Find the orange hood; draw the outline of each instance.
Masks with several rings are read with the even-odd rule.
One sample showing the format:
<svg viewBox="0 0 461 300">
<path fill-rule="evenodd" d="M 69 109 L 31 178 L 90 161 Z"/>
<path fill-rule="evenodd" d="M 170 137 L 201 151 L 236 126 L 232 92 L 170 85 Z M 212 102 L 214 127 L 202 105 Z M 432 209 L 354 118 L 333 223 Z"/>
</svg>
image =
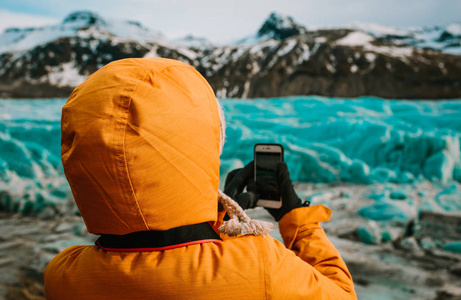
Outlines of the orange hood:
<svg viewBox="0 0 461 300">
<path fill-rule="evenodd" d="M 62 162 L 76 202 L 89 232 L 96 234 L 126 234 L 131 232 L 149 230 L 165 230 L 180 226 L 216 220 L 218 203 L 219 161 L 221 128 L 218 104 L 211 88 L 204 78 L 192 67 L 175 60 L 157 58 L 153 59 L 127 59 L 115 61 L 100 69 L 74 90 L 63 108 L 62 117 Z"/>
</svg>

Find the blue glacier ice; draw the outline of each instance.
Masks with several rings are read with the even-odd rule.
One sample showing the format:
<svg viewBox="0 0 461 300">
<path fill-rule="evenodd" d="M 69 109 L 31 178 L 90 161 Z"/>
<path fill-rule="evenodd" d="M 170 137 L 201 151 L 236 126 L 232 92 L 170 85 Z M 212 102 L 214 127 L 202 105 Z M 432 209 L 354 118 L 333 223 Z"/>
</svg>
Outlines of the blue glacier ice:
<svg viewBox="0 0 461 300">
<path fill-rule="evenodd" d="M 435 197 L 435 201 L 439 206 L 448 211 L 453 210 L 457 210 L 461 211 L 461 194 L 459 190 L 458 189 L 457 185 L 452 185 L 452 186 L 439 192 Z"/>
<path fill-rule="evenodd" d="M 390 193 L 389 198 L 392 199 L 399 200 L 403 200 L 407 199 L 407 194 L 406 196 L 405 192 L 401 191 L 394 191 Z"/>
<path fill-rule="evenodd" d="M 227 136 L 221 160 L 221 184 L 228 171 L 243 166 L 253 159 L 253 146 L 257 143 L 281 143 L 285 149 L 285 160 L 289 167 L 293 181 L 313 183 L 327 183 L 344 182 L 354 184 L 413 184 L 427 180 L 442 184 L 461 181 L 461 155 L 460 149 L 461 127 L 461 100 L 415 101 L 393 100 L 365 97 L 354 99 L 327 98 L 313 96 L 270 99 L 256 99 L 250 100 L 224 99 L 220 100 L 226 115 L 227 127 Z M 39 192 L 50 199 L 64 199 L 71 194 L 65 183 L 60 157 L 60 127 L 61 109 L 66 99 L 20 100 L 1 99 L 0 104 L 0 189 L 20 189 L 29 186 L 29 198 L 16 201 L 23 210 L 30 211 L 28 201 L 38 201 L 36 196 Z M 405 219 L 405 213 L 391 202 L 378 203 L 360 211 L 369 219 L 378 220 L 394 217 Z M 426 207 L 439 207 L 445 210 L 461 210 L 460 191 L 447 190 L 441 193 L 432 201 L 425 203 Z M 407 196 L 396 191 L 389 197 L 389 192 L 368 196 L 372 198 L 387 198 L 402 199 Z M 17 184 L 24 179 L 27 183 Z"/>
<path fill-rule="evenodd" d="M 237 159 L 245 163 L 251 160 L 253 145 L 258 142 L 270 142 L 281 143 L 285 148 L 285 159 L 288 164 L 294 180 L 306 182 L 332 182 L 341 181 L 355 183 L 371 183 L 382 182 L 409 183 L 419 179 L 444 182 L 455 180 L 460 181 L 461 173 L 460 143 L 461 131 L 461 101 L 414 101 L 388 100 L 366 97 L 355 99 L 345 99 L 317 97 L 293 97 L 285 99 L 233 100 L 221 100 L 228 123 L 227 140 L 222 157 L 227 164 Z M 223 164 L 223 170 L 227 170 L 227 165 Z"/>
<path fill-rule="evenodd" d="M 385 201 L 379 201 L 371 205 L 363 207 L 358 211 L 359 214 L 368 219 L 379 221 L 386 221 L 396 219 L 396 220 L 407 221 L 409 217 L 406 212 L 393 203 Z"/>
<path fill-rule="evenodd" d="M 61 109 L 65 101 L 61 99 L 59 100 L 0 100 L 0 171 L 5 165 L 7 169 L 21 177 L 28 178 L 40 178 L 44 176 L 58 176 L 62 174 L 62 166 L 60 160 L 60 121 Z M 4 177 L 8 176 L 6 172 L 2 172 Z"/>
<path fill-rule="evenodd" d="M 378 244 L 381 242 L 382 238 L 382 234 L 381 229 L 377 223 L 372 221 L 364 225 L 359 227 L 357 231 L 357 234 L 361 241 L 366 244 Z"/>
<path fill-rule="evenodd" d="M 454 242 L 448 243 L 442 247 L 445 250 L 461 254 L 461 241 L 456 241 L 458 242 Z"/>
<path fill-rule="evenodd" d="M 366 183 L 383 182 L 410 183 L 420 178 L 445 182 L 452 180 L 461 181 L 460 137 L 461 133 L 461 101 L 417 101 L 385 100 L 374 98 L 343 99 L 318 97 L 293 97 L 289 98 L 245 100 L 225 99 L 221 100 L 227 119 L 227 139 L 222 157 L 221 173 L 225 174 L 230 169 L 243 165 L 252 159 L 253 144 L 260 142 L 276 142 L 285 146 L 285 157 L 295 181 L 310 182 L 337 182 Z M 61 106 L 65 103 L 64 99 L 46 100 L 0 100 L 0 168 L 3 179 L 7 169 L 22 177 L 34 178 L 42 175 L 51 176 L 57 173 L 62 174 L 59 157 L 60 143 L 59 123 Z"/>
</svg>

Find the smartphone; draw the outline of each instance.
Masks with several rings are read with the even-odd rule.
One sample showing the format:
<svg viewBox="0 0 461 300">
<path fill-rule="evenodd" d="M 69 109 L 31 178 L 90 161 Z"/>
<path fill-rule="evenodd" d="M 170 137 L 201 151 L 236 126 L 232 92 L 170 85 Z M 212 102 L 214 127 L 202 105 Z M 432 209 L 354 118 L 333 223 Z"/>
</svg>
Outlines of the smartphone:
<svg viewBox="0 0 461 300">
<path fill-rule="evenodd" d="M 254 178 L 256 187 L 256 191 L 259 195 L 259 199 L 256 205 L 269 208 L 279 208 L 282 206 L 282 202 L 276 177 L 276 167 L 278 163 L 283 161 L 284 148 L 279 144 L 256 144 L 254 147 L 254 162 L 255 166 L 254 171 Z"/>
</svg>

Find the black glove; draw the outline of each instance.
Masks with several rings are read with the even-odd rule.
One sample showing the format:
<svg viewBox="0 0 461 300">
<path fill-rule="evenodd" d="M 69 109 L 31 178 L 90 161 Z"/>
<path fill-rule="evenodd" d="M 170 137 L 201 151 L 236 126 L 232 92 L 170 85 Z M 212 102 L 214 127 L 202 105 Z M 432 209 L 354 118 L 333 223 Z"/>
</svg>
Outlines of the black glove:
<svg viewBox="0 0 461 300">
<path fill-rule="evenodd" d="M 243 208 L 241 209 L 253 208 L 256 206 L 257 198 L 256 194 L 252 192 L 243 192 L 245 187 L 254 185 L 254 162 L 252 161 L 243 168 L 233 170 L 227 175 L 225 183 L 224 193 L 231 197 L 233 199 Z"/>
<path fill-rule="evenodd" d="M 309 206 L 310 202 L 306 201 L 304 204 L 299 198 L 294 190 L 293 186 L 287 166 L 285 162 L 279 162 L 277 166 L 276 172 L 277 182 L 282 200 L 282 208 L 276 209 L 266 208 L 276 221 L 278 221 L 287 213 L 293 209 L 305 206 Z"/>
</svg>

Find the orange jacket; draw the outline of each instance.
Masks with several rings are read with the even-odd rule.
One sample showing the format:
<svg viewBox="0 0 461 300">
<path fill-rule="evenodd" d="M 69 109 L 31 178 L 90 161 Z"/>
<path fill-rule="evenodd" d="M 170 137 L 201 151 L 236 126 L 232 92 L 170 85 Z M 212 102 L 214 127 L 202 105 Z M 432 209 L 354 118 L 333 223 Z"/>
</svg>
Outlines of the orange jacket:
<svg viewBox="0 0 461 300">
<path fill-rule="evenodd" d="M 111 63 L 90 76 L 84 83 L 75 89 L 63 109 L 62 124 L 62 158 L 64 169 L 78 207 L 89 231 L 95 234 L 123 235 L 140 231 L 163 231 L 181 226 L 209 222 L 215 230 L 222 222 L 223 212 L 218 212 L 219 155 L 221 139 L 221 122 L 215 97 L 206 80 L 191 67 L 178 61 L 163 59 L 126 59 Z M 209 299 L 213 297 L 221 299 L 234 299 L 240 296 L 249 299 L 356 299 L 353 282 L 345 264 L 318 224 L 329 219 L 330 210 L 323 206 L 297 208 L 280 219 L 279 227 L 286 246 L 269 236 L 256 236 L 250 235 L 234 238 L 222 236 L 223 241 L 211 241 L 158 251 L 117 252 L 104 250 L 97 246 L 73 246 L 58 254 L 49 264 L 45 271 L 45 291 L 48 299 Z"/>
</svg>

